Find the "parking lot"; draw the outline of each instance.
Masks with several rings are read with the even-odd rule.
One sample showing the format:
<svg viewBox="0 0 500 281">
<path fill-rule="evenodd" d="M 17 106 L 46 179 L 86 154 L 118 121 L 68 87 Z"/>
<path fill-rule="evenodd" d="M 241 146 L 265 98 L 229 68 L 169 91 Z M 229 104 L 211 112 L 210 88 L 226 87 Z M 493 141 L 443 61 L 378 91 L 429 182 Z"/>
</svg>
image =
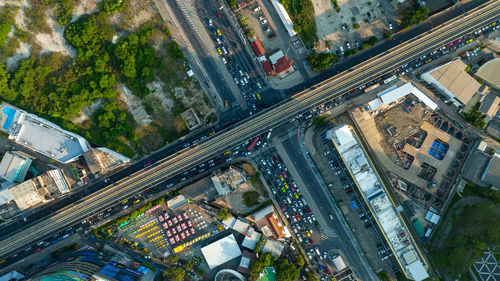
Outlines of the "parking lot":
<svg viewBox="0 0 500 281">
<path fill-rule="evenodd" d="M 353 232 L 359 244 L 364 251 L 374 271 L 385 270 L 390 273 L 395 273 L 399 268 L 396 261 L 391 259 L 392 254 L 383 237 L 378 229 L 376 224 L 372 219 L 372 215 L 363 200 L 362 196 L 358 194 L 357 188 L 333 144 L 330 140 L 325 138 L 325 131 L 316 134 L 314 141 L 317 152 L 313 157 L 318 166 L 322 175 L 328 183 L 328 186 L 342 212 Z"/>
<path fill-rule="evenodd" d="M 362 41 L 372 36 L 382 39 L 384 31 L 389 30 L 395 31 L 397 29 L 396 14 L 396 10 L 390 2 L 385 0 L 376 1 L 368 0 L 360 0 L 338 1 L 340 10 L 337 13 L 330 0 L 313 0 L 316 19 L 316 25 L 318 29 L 319 47 L 316 52 L 321 52 L 330 49 L 335 52 L 353 48 Z"/>
</svg>

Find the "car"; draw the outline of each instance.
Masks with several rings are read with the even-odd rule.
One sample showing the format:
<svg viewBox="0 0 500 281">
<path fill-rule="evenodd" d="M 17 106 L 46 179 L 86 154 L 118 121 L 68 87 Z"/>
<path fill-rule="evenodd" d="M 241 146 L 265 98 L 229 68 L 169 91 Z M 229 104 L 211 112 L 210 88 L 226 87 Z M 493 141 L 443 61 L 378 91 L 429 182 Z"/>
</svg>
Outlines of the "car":
<svg viewBox="0 0 500 281">
<path fill-rule="evenodd" d="M 224 54 L 227 55 L 228 54 L 227 49 L 223 46 L 221 46 L 221 48 Z"/>
<path fill-rule="evenodd" d="M 219 45 L 223 43 L 221 41 L 217 36 L 216 41 L 218 45 L 219 43 Z"/>
<path fill-rule="evenodd" d="M 342 31 L 344 31 L 344 33 L 347 29 L 347 25 L 346 24 L 342 24 Z"/>
<path fill-rule="evenodd" d="M 383 261 L 388 259 L 390 257 L 387 255 L 385 256 L 381 259 Z"/>
<path fill-rule="evenodd" d="M 469 39 L 465 42 L 468 44 L 473 42 L 475 40 L 472 38 Z"/>
<path fill-rule="evenodd" d="M 345 41 L 345 44 L 348 49 L 352 48 L 351 47 L 350 43 L 347 41 Z"/>
<path fill-rule="evenodd" d="M 145 167 L 149 167 L 152 163 L 151 162 L 147 162 L 144 166 Z"/>
<path fill-rule="evenodd" d="M 262 87 L 260 83 L 261 82 L 256 82 L 257 87 L 260 89 L 262 88 Z M 260 98 L 259 97 L 259 99 L 260 99 Z"/>
<path fill-rule="evenodd" d="M 305 232 L 308 237 L 310 237 L 311 236 L 309 231 L 307 229 Z"/>
<path fill-rule="evenodd" d="M 222 34 L 220 30 L 218 29 L 216 29 L 217 34 L 220 36 L 222 36 Z"/>
<path fill-rule="evenodd" d="M 228 101 L 226 99 L 224 103 L 225 107 L 228 107 Z"/>
<path fill-rule="evenodd" d="M 223 57 L 221 58 L 223 63 L 226 64 L 227 64 L 227 61 L 225 57 Z"/>
<path fill-rule="evenodd" d="M 220 48 L 217 48 L 217 53 L 218 51 L 219 55 L 222 55 L 222 52 Z"/>
<path fill-rule="evenodd" d="M 261 10 L 261 8 L 262 7 L 258 6 L 252 10 L 255 12 L 257 12 Z"/>
<path fill-rule="evenodd" d="M 40 247 L 34 250 L 35 253 L 40 251 L 43 249 Z"/>
<path fill-rule="evenodd" d="M 295 217 L 296 217 L 299 222 L 301 219 L 298 213 L 297 215 L 296 213 Z"/>
<path fill-rule="evenodd" d="M 226 41 L 223 35 L 222 37 L 221 35 L 220 40 L 225 43 Z"/>
<path fill-rule="evenodd" d="M 221 20 L 221 16 L 220 12 L 216 12 L 216 14 L 219 20 L 220 18 Z"/>
<path fill-rule="evenodd" d="M 392 23 L 389 23 L 389 29 L 392 30 L 393 28 Z"/>
<path fill-rule="evenodd" d="M 208 19 L 208 24 L 211 28 L 213 25 L 212 19 Z"/>
<path fill-rule="evenodd" d="M 258 99 L 259 100 L 261 100 L 261 97 L 259 93 L 257 93 L 256 96 Z M 257 83 L 259 86 L 258 82 Z"/>
<path fill-rule="evenodd" d="M 379 253 L 377 254 L 381 255 L 387 252 L 385 251 L 387 250 L 383 249 L 377 252 Z"/>
</svg>

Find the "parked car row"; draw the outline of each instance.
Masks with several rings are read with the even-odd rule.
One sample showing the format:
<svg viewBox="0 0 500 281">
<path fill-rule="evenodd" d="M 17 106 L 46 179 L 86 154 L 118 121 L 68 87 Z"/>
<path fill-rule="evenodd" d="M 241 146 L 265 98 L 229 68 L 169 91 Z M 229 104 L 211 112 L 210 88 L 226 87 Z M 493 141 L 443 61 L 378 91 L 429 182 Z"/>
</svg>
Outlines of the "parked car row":
<svg viewBox="0 0 500 281">
<path fill-rule="evenodd" d="M 326 252 L 321 252 L 311 237 L 312 233 L 319 232 L 319 225 L 316 218 L 311 209 L 305 200 L 295 182 L 284 163 L 282 162 L 277 154 L 262 157 L 259 164 L 259 168 L 263 173 L 274 197 L 279 204 L 280 211 L 285 217 L 292 231 L 305 251 L 305 253 L 318 271 L 318 274 L 331 274 L 326 264 Z M 324 270 L 319 270 L 321 266 Z"/>
</svg>

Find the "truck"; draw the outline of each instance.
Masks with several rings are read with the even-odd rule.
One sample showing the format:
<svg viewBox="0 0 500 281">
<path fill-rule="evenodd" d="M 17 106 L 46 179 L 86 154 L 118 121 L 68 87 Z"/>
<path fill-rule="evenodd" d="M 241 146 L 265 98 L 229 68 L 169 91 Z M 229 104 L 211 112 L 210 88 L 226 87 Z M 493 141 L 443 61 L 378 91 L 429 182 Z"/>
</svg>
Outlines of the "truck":
<svg viewBox="0 0 500 281">
<path fill-rule="evenodd" d="M 259 137 L 255 137 L 252 141 L 247 148 L 249 152 L 250 151 L 251 151 L 255 145 L 258 141 L 259 139 Z"/>
<path fill-rule="evenodd" d="M 366 88 L 364 91 L 366 93 L 374 89 L 375 89 L 380 86 L 380 83 L 377 83 L 371 86 Z"/>
</svg>

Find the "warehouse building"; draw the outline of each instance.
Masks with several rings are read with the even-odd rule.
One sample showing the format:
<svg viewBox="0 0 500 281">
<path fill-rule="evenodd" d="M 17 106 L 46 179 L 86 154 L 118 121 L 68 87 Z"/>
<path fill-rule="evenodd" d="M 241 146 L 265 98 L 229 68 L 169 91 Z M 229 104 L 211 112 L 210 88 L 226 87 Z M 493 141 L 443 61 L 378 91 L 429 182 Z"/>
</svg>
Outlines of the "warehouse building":
<svg viewBox="0 0 500 281">
<path fill-rule="evenodd" d="M 210 269 L 216 268 L 221 265 L 242 255 L 242 253 L 236 240 L 233 234 L 232 234 L 220 239 L 200 249 Z"/>
</svg>

